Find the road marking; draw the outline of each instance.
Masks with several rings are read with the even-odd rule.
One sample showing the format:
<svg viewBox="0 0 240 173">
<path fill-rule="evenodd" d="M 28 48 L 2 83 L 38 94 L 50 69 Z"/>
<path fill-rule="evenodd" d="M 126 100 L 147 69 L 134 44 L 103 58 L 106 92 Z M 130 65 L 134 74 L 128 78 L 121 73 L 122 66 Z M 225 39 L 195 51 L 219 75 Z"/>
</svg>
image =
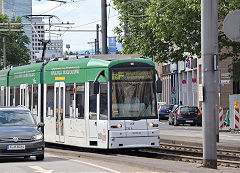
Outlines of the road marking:
<svg viewBox="0 0 240 173">
<path fill-rule="evenodd" d="M 73 161 L 77 162 L 91 166 L 98 168 L 103 169 L 110 172 L 115 173 L 120 173 L 120 172 L 113 170 L 109 168 L 104 167 L 90 163 L 78 160 L 76 160 L 70 159 Z"/>
<path fill-rule="evenodd" d="M 115 173 L 121 173 L 119 172 L 109 168 L 104 167 L 90 163 L 78 160 L 70 159 L 68 156 L 69 160 L 76 162 L 77 162 L 91 166 L 98 168 L 103 169 L 110 172 Z M 53 157 L 58 157 L 58 156 L 51 154 L 47 154 L 48 156 Z"/>
<path fill-rule="evenodd" d="M 37 171 L 35 172 L 42 173 L 51 173 L 54 171 L 52 170 L 48 170 L 41 168 L 43 167 L 35 166 L 27 166 L 35 170 Z"/>
</svg>

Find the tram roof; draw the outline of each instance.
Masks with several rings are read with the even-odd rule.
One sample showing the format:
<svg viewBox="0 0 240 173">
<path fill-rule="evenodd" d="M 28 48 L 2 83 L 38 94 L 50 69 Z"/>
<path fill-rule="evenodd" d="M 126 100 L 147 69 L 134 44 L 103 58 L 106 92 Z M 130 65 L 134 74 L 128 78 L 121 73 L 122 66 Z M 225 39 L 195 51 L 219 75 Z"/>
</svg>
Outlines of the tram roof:
<svg viewBox="0 0 240 173">
<path fill-rule="evenodd" d="M 58 61 L 54 61 L 50 62 L 47 64 L 45 69 L 46 71 L 54 69 L 71 68 L 82 68 L 80 69 L 89 68 L 110 68 L 120 63 L 129 62 L 139 62 L 146 63 L 153 66 L 155 65 L 153 61 L 147 58 L 148 59 L 144 58 L 128 59 L 116 59 L 109 61 L 109 60 L 90 58 L 80 58 L 82 59 L 77 59 Z"/>
<path fill-rule="evenodd" d="M 60 61 L 52 61 L 47 64 L 45 68 L 46 72 L 47 71 L 55 69 L 59 69 L 68 68 L 68 69 L 73 68 L 78 68 L 82 69 L 87 68 L 93 68 L 108 67 L 109 63 L 110 63 L 109 61 L 105 61 L 97 59 L 89 58 L 83 58 L 79 59 L 66 60 Z"/>
</svg>

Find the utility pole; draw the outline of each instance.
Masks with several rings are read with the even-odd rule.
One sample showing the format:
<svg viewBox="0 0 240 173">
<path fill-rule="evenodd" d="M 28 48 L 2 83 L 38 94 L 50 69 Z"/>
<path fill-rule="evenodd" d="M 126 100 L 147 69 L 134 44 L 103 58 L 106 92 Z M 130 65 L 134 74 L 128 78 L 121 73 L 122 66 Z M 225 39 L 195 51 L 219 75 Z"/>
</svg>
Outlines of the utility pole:
<svg viewBox="0 0 240 173">
<path fill-rule="evenodd" d="M 217 148 L 216 144 L 217 140 L 216 119 L 216 115 L 218 111 L 218 98 L 219 100 L 218 94 L 219 82 L 217 62 L 218 54 L 218 13 L 217 9 L 218 5 L 218 0 L 201 0 L 201 53 L 203 65 L 202 64 L 203 88 L 203 166 L 210 168 L 217 169 Z"/>
<path fill-rule="evenodd" d="M 101 0 L 101 14 L 102 12 L 101 18 L 102 18 L 101 23 L 102 27 L 101 25 L 102 29 L 101 27 L 102 35 L 102 54 L 107 54 L 107 9 L 106 0 Z"/>
<path fill-rule="evenodd" d="M 5 70 L 6 66 L 6 40 L 4 35 L 2 39 L 3 47 L 3 67 Z M 1 12 L 3 16 L 4 14 L 4 0 L 1 0 Z"/>
<path fill-rule="evenodd" d="M 96 43 L 95 48 L 96 52 L 94 53 L 99 54 L 99 26 L 97 23 L 96 28 Z"/>
</svg>

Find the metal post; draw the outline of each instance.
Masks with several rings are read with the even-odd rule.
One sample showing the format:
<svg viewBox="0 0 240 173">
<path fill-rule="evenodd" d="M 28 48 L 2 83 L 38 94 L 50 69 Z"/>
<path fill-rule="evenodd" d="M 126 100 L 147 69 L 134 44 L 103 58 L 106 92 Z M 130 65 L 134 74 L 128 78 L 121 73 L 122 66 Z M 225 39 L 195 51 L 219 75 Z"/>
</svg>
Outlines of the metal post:
<svg viewBox="0 0 240 173">
<path fill-rule="evenodd" d="M 99 54 L 99 26 L 97 23 L 96 28 L 96 54 Z"/>
<path fill-rule="evenodd" d="M 218 13 L 217 9 L 218 1 L 216 0 L 201 0 L 201 49 L 203 64 L 202 72 L 203 78 L 203 121 L 203 166 L 210 168 L 217 169 L 217 163 L 216 140 L 217 142 L 216 135 L 216 115 L 218 108 L 218 90 L 215 88 L 219 88 L 218 82 L 217 71 L 214 71 L 214 56 L 218 55 L 218 39 L 217 35 L 218 33 L 217 22 L 218 16 L 217 18 Z"/>
<path fill-rule="evenodd" d="M 101 21 L 102 25 L 101 28 L 102 26 L 101 32 L 102 30 L 102 54 L 107 54 L 107 9 L 106 0 L 101 0 L 101 4 L 102 16 L 101 15 L 102 20 Z"/>
</svg>

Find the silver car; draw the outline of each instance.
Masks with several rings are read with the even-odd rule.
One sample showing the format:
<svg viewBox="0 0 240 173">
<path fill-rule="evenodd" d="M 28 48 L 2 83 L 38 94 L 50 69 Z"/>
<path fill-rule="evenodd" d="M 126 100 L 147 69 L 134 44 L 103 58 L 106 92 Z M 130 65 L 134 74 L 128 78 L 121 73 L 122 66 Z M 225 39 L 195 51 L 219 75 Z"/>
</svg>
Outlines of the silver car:
<svg viewBox="0 0 240 173">
<path fill-rule="evenodd" d="M 0 110 L 0 157 L 21 157 L 28 158 L 31 156 L 36 156 L 36 160 L 44 160 L 44 146 L 45 148 L 44 138 L 40 128 L 45 125 L 42 123 L 36 124 L 36 122 L 29 110 L 23 107 L 1 107 Z"/>
</svg>

